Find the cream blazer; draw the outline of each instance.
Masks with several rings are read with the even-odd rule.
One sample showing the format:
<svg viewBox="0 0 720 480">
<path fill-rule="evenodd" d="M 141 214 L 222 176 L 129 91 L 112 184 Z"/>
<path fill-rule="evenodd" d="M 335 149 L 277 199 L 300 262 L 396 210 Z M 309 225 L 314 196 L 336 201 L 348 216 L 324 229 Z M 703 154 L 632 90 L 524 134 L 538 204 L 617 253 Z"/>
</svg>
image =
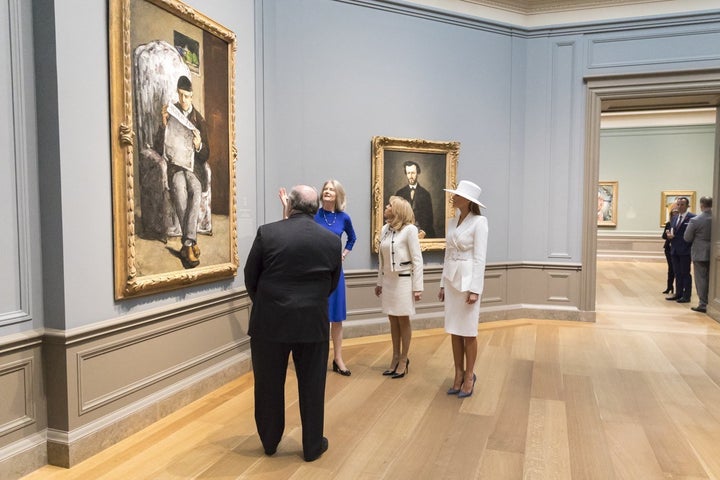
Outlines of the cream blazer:
<svg viewBox="0 0 720 480">
<path fill-rule="evenodd" d="M 396 272 L 410 272 L 412 277 L 412 291 L 423 291 L 423 262 L 418 235 L 418 228 L 414 225 L 407 225 L 398 232 L 391 230 L 389 224 L 384 224 L 380 234 L 380 244 L 390 239 L 394 242 L 394 248 L 392 248 L 390 258 L 385 258 L 382 248 L 378 248 L 378 255 L 379 263 L 377 285 L 382 286 L 382 277 L 385 273 Z"/>
<path fill-rule="evenodd" d="M 469 213 L 459 227 L 457 226 L 458 216 L 451 219 L 448 226 L 443 272 L 441 279 L 441 287 L 448 283 L 461 292 L 468 291 L 479 294 L 483 293 L 488 233 L 488 222 L 486 217 Z"/>
</svg>

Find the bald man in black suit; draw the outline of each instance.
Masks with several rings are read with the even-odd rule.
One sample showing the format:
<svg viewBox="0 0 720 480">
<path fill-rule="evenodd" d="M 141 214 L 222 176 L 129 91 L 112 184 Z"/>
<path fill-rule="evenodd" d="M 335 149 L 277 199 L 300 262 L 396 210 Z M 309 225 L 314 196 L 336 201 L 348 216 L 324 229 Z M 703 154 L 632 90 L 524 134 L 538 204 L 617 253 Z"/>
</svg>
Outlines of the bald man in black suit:
<svg viewBox="0 0 720 480">
<path fill-rule="evenodd" d="M 323 436 L 324 420 L 324 401 L 329 345 L 328 297 L 338 284 L 341 266 L 341 245 L 339 237 L 316 223 L 313 217 L 319 206 L 318 192 L 312 187 L 301 185 L 293 188 L 287 202 L 287 219 L 261 226 L 258 230 L 244 269 L 246 287 L 253 304 L 249 325 L 253 370 L 255 378 L 255 418 L 258 432 L 266 454 L 273 456 L 282 437 L 285 424 L 284 388 L 289 356 L 292 352 L 298 384 L 304 460 L 312 461 L 320 457 L 328 448 L 328 440 Z"/>
</svg>

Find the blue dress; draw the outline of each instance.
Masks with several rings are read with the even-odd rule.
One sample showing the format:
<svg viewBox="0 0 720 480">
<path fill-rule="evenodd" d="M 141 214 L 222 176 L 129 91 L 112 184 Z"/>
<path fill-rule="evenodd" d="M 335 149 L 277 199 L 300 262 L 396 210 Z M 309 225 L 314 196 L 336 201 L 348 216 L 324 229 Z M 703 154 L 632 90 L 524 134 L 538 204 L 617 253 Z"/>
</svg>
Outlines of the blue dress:
<svg viewBox="0 0 720 480">
<path fill-rule="evenodd" d="M 343 231 L 346 235 L 346 243 L 344 249 L 351 251 L 356 240 L 356 235 L 353 228 L 350 216 L 344 212 L 331 212 L 320 208 L 314 217 L 316 222 L 339 236 L 342 237 Z M 341 267 L 340 278 L 336 288 L 329 297 L 329 318 L 331 322 L 336 322 L 345 320 L 347 316 L 345 282 L 343 271 Z"/>
</svg>

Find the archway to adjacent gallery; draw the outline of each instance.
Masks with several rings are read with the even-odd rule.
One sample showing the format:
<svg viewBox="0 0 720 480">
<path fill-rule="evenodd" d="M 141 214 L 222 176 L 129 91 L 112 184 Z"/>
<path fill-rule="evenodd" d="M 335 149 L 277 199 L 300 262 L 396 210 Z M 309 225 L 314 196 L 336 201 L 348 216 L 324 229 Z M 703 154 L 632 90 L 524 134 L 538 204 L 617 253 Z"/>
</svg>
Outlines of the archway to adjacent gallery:
<svg viewBox="0 0 720 480">
<path fill-rule="evenodd" d="M 597 243 L 597 187 L 599 179 L 600 146 L 600 119 L 603 112 L 684 108 L 716 108 L 720 103 L 720 70 L 696 72 L 682 72 L 658 74 L 592 77 L 586 77 L 587 91 L 584 194 L 582 265 L 580 306 L 582 311 L 594 312 L 596 303 Z M 710 301 L 708 312 L 713 318 L 720 319 L 720 284 L 715 278 L 719 271 L 717 263 L 719 232 L 718 209 L 714 209 L 713 247 L 711 266 Z M 718 197 L 718 168 L 713 171 L 713 196 Z M 718 138 L 716 121 L 715 164 L 718 165 Z"/>
</svg>

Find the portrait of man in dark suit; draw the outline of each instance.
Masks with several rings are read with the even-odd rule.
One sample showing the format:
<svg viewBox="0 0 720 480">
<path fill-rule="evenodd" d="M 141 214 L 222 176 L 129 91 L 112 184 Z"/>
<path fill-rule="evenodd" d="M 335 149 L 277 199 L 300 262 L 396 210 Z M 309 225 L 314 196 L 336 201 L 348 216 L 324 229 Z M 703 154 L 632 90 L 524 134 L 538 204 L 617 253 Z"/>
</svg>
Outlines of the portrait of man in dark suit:
<svg viewBox="0 0 720 480">
<path fill-rule="evenodd" d="M 456 188 L 457 164 L 460 146 L 460 142 L 448 141 L 435 141 L 375 136 L 372 140 L 372 196 L 371 239 L 373 251 L 377 252 L 381 230 L 385 222 L 383 212 L 391 196 L 398 196 L 408 201 L 412 207 L 415 225 L 418 229 L 422 251 L 441 250 L 445 248 L 446 221 L 456 214 L 444 190 Z"/>
<path fill-rule="evenodd" d="M 435 238 L 435 233 L 433 215 L 433 206 L 430 192 L 424 188 L 419 183 L 418 178 L 422 171 L 420 165 L 414 161 L 407 161 L 403 163 L 404 170 L 408 184 L 397 191 L 396 195 L 406 199 L 411 204 L 415 217 L 415 223 L 421 233 L 419 234 L 424 237 Z"/>
<path fill-rule="evenodd" d="M 391 195 L 400 196 L 408 201 L 412 206 L 415 217 L 415 224 L 420 232 L 421 238 L 444 238 L 445 210 L 445 195 L 442 189 L 446 187 L 445 155 L 441 154 L 420 152 L 409 152 L 385 150 L 385 168 L 384 191 L 385 203 Z"/>
</svg>

